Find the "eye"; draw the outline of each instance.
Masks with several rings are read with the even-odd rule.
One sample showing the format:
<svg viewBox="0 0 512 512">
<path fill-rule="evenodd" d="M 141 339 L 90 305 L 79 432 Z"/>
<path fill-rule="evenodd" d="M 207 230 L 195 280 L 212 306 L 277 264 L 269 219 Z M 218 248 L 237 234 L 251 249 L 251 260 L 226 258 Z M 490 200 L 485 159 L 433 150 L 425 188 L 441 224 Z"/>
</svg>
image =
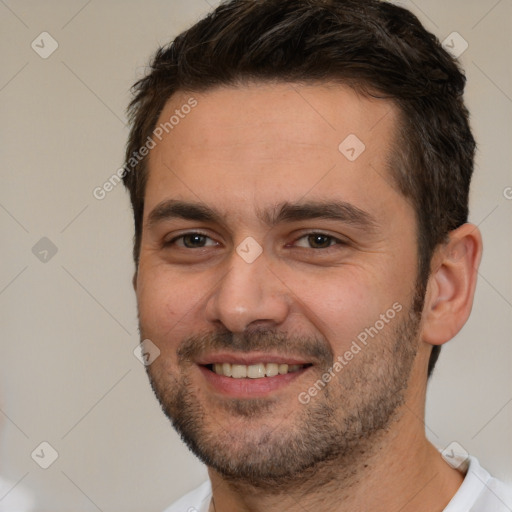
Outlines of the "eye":
<svg viewBox="0 0 512 512">
<path fill-rule="evenodd" d="M 299 238 L 295 243 L 296 246 L 307 248 L 316 249 L 326 249 L 334 245 L 343 244 L 342 241 L 332 236 L 322 233 L 309 233 Z"/>
<path fill-rule="evenodd" d="M 218 244 L 209 237 L 201 233 L 195 232 L 191 232 L 180 235 L 174 238 L 169 241 L 165 242 L 164 246 L 169 246 L 176 245 L 176 246 L 188 249 L 195 249 L 202 248 L 210 246 L 214 246 Z"/>
</svg>

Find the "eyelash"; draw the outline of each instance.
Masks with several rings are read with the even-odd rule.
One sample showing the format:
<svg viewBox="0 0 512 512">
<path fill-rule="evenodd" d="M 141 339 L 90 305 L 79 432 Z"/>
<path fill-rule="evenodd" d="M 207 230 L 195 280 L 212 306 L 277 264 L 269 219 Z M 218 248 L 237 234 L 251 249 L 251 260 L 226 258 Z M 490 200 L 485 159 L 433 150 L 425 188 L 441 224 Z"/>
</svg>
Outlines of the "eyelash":
<svg viewBox="0 0 512 512">
<path fill-rule="evenodd" d="M 338 238 L 328 234 L 322 232 L 316 231 L 311 232 L 305 233 L 292 242 L 295 244 L 300 240 L 308 237 L 317 236 L 326 238 L 330 240 L 331 244 L 324 248 L 301 247 L 305 249 L 318 250 L 327 250 L 337 245 L 343 246 L 348 244 L 346 242 Z M 212 238 L 205 234 L 198 231 L 192 231 L 190 232 L 184 233 L 169 240 L 163 242 L 163 247 L 169 247 L 175 245 L 177 241 L 182 240 L 188 236 L 198 236 L 213 240 Z M 195 248 L 189 248 L 182 246 L 182 248 L 187 249 L 193 249 Z M 206 247 L 197 247 L 196 249 L 203 249 Z"/>
</svg>

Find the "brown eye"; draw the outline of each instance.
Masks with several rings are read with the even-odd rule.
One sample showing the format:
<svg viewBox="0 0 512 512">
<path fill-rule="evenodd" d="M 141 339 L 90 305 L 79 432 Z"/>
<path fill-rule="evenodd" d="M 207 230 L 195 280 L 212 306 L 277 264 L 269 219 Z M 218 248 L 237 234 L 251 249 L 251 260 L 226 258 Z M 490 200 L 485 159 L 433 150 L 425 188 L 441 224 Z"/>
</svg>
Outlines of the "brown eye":
<svg viewBox="0 0 512 512">
<path fill-rule="evenodd" d="M 343 245 L 343 242 L 337 238 L 327 234 L 326 233 L 316 233 L 312 233 L 306 234 L 296 240 L 294 244 L 295 246 L 307 249 L 327 249 L 333 246 L 338 245 Z"/>
<path fill-rule="evenodd" d="M 330 235 L 324 233 L 320 233 L 312 233 L 306 234 L 301 237 L 296 241 L 294 245 L 298 247 L 309 249 L 327 249 L 335 245 L 343 245 L 342 241 Z"/>
<path fill-rule="evenodd" d="M 314 249 L 318 249 L 327 248 L 331 246 L 335 240 L 333 237 L 327 235 L 321 234 L 311 234 L 306 236 L 310 247 Z"/>
<path fill-rule="evenodd" d="M 183 236 L 182 238 L 184 246 L 188 248 L 200 248 L 205 246 L 207 241 L 207 237 L 203 235 L 196 233 L 192 233 Z"/>
</svg>

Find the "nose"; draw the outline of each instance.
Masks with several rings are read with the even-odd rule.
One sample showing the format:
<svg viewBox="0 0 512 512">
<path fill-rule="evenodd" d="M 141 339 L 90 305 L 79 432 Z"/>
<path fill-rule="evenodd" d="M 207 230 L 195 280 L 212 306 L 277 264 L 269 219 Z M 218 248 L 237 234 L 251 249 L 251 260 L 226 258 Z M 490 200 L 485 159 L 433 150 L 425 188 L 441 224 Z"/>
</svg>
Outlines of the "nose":
<svg viewBox="0 0 512 512">
<path fill-rule="evenodd" d="M 207 320 L 212 323 L 221 324 L 231 332 L 242 332 L 251 327 L 274 328 L 284 323 L 289 313 L 290 299 L 286 286 L 269 266 L 264 253 L 251 263 L 247 262 L 234 251 L 230 263 L 229 269 L 224 275 L 207 300 L 206 309 Z"/>
</svg>

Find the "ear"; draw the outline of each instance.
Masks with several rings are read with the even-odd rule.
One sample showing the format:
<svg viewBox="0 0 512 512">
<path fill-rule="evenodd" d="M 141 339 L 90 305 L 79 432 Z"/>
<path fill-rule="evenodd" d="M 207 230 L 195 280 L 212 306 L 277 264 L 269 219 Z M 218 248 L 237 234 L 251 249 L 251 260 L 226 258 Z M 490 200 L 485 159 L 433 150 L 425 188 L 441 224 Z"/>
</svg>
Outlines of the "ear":
<svg viewBox="0 0 512 512">
<path fill-rule="evenodd" d="M 465 224 L 449 233 L 449 242 L 441 244 L 435 251 L 432 259 L 431 272 L 427 286 L 423 315 L 422 340 L 432 345 L 440 345 L 450 340 L 458 333 L 469 317 L 472 307 L 478 271 L 482 253 L 482 238 L 478 227 L 472 224 Z"/>
</svg>

